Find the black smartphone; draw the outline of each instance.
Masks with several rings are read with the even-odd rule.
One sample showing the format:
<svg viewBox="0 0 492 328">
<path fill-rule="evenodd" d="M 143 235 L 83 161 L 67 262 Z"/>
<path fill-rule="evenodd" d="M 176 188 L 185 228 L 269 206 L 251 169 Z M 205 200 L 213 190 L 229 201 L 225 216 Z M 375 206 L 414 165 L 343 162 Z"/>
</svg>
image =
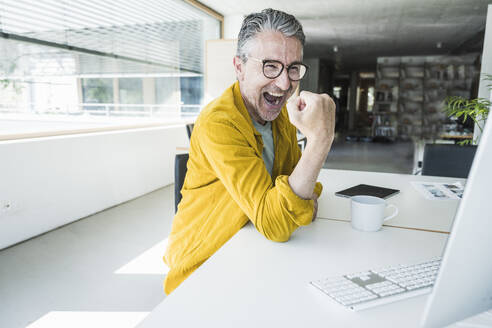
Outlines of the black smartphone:
<svg viewBox="0 0 492 328">
<path fill-rule="evenodd" d="M 360 184 L 353 187 L 336 192 L 335 191 L 335 195 L 343 197 L 350 197 L 360 195 L 366 195 L 373 196 L 385 199 L 397 194 L 401 191 L 399 190 L 371 185 L 364 184 Z"/>
</svg>

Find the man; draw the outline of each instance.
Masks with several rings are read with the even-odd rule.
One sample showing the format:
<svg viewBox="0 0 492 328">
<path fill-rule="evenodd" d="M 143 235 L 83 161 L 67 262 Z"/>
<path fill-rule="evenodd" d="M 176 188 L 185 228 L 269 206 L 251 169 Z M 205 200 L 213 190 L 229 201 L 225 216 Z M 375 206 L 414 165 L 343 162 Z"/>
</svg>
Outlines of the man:
<svg viewBox="0 0 492 328">
<path fill-rule="evenodd" d="M 322 188 L 316 180 L 333 141 L 335 105 L 329 96 L 303 92 L 285 105 L 296 89 L 307 68 L 302 62 L 302 54 L 305 37 L 300 24 L 293 16 L 270 8 L 246 17 L 239 33 L 237 54 L 233 61 L 238 81 L 229 88 L 218 98 L 206 106 L 195 123 L 190 143 L 190 155 L 187 173 L 182 191 L 182 198 L 175 216 L 164 259 L 170 269 L 164 283 L 164 291 L 169 294 L 196 269 L 249 221 L 268 239 L 280 242 L 287 241 L 294 230 L 303 225 L 308 225 L 315 218 L 318 198 Z M 302 156 L 297 144 L 296 127 L 307 137 L 307 144 Z"/>
</svg>

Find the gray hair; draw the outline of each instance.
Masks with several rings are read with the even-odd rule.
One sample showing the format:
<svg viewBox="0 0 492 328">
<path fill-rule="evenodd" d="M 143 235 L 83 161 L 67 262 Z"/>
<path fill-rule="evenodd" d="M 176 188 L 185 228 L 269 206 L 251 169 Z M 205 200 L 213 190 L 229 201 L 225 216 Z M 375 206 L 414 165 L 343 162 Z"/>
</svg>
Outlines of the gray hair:
<svg viewBox="0 0 492 328">
<path fill-rule="evenodd" d="M 242 24 L 238 37 L 236 56 L 240 57 L 245 63 L 247 59 L 246 47 L 244 46 L 255 37 L 257 33 L 264 31 L 278 31 L 287 37 L 294 37 L 298 39 L 303 47 L 305 43 L 305 36 L 301 24 L 294 16 L 281 11 L 276 10 L 269 8 L 261 11 L 261 13 L 253 13 L 246 16 Z"/>
</svg>

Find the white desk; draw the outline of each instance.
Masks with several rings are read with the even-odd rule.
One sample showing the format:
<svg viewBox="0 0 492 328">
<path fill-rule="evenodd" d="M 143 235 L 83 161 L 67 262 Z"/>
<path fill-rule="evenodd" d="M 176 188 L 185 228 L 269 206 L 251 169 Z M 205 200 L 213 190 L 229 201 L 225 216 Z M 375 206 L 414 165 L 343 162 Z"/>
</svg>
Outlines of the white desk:
<svg viewBox="0 0 492 328">
<path fill-rule="evenodd" d="M 318 217 L 350 221 L 350 199 L 336 196 L 335 192 L 360 184 L 371 184 L 400 190 L 400 193 L 387 199 L 388 203 L 392 203 L 399 207 L 399 213 L 397 217 L 387 222 L 387 226 L 392 226 L 444 232 L 450 232 L 459 201 L 455 200 L 427 200 L 411 185 L 410 181 L 454 182 L 458 181 L 465 183 L 466 179 L 397 174 L 342 170 L 322 169 L 318 179 L 323 185 L 324 189 L 319 201 Z"/>
<path fill-rule="evenodd" d="M 139 327 L 296 327 L 418 327 L 427 296 L 421 296 L 358 312 L 346 309 L 308 284 L 312 280 L 333 275 L 339 275 L 393 264 L 419 262 L 441 254 L 448 234 L 384 227 L 380 232 L 368 233 L 353 230 L 348 222 L 317 220 L 312 225 L 298 229 L 287 243 L 275 243 L 267 240 L 249 224 L 240 231 L 224 246 L 149 314 Z"/>
</svg>

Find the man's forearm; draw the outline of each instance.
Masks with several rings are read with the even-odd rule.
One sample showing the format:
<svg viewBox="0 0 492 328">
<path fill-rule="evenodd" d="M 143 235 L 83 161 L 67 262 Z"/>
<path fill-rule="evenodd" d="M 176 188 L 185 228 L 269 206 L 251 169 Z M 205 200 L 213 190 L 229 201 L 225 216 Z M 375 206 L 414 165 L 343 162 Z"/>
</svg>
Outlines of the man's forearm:
<svg viewBox="0 0 492 328">
<path fill-rule="evenodd" d="M 306 147 L 300 159 L 288 180 L 291 188 L 295 194 L 304 199 L 311 199 L 313 195 L 313 191 L 320 171 L 325 161 L 331 146 L 332 140 L 325 138 L 322 139 L 308 140 Z"/>
</svg>

